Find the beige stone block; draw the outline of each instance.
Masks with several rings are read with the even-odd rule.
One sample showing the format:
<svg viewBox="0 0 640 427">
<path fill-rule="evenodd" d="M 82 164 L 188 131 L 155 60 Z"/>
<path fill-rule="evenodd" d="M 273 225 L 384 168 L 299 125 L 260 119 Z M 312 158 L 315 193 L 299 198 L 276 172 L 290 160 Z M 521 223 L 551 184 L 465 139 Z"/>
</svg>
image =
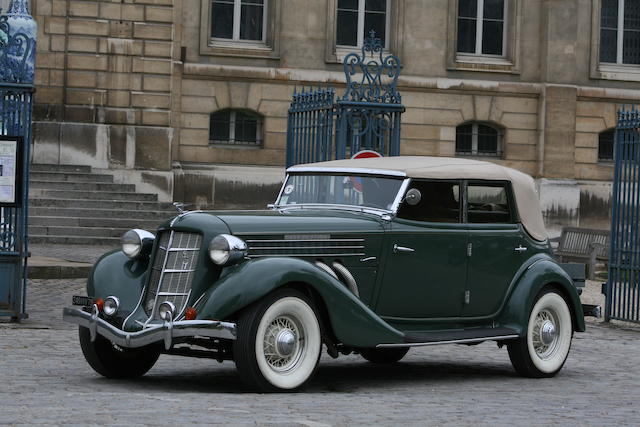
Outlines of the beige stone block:
<svg viewBox="0 0 640 427">
<path fill-rule="evenodd" d="M 538 123 L 538 119 L 537 115 L 531 114 L 513 113 L 505 112 L 501 117 L 499 124 L 508 128 L 513 129 L 526 129 L 533 130 L 537 129 Z"/>
<path fill-rule="evenodd" d="M 104 36 L 108 35 L 109 31 L 109 21 L 97 19 L 75 19 L 69 18 L 68 30 L 69 34 L 87 35 Z"/>
<path fill-rule="evenodd" d="M 71 52 L 82 52 L 97 53 L 98 38 L 94 37 L 68 36 L 68 50 Z"/>
<path fill-rule="evenodd" d="M 159 126 L 169 126 L 171 123 L 171 115 L 170 111 L 162 110 L 143 110 L 142 115 L 142 120 L 144 125 Z"/>
<path fill-rule="evenodd" d="M 209 146 L 209 133 L 208 129 L 183 129 L 180 133 L 180 143 L 187 145 L 192 145 Z"/>
<path fill-rule="evenodd" d="M 265 132 L 286 132 L 287 128 L 287 119 L 283 118 L 267 117 L 264 121 L 264 126 Z"/>
<path fill-rule="evenodd" d="M 97 79 L 97 87 L 107 89 L 123 90 L 127 90 L 134 89 L 133 81 L 137 75 L 130 73 L 119 73 L 103 72 L 98 74 Z"/>
<path fill-rule="evenodd" d="M 61 52 L 65 51 L 66 45 L 66 43 L 65 36 L 61 35 L 53 35 L 51 36 L 50 37 L 50 50 L 55 52 L 56 51 Z"/>
<path fill-rule="evenodd" d="M 181 108 L 182 112 L 187 113 L 210 113 L 219 109 L 215 97 L 182 96 L 181 103 Z"/>
<path fill-rule="evenodd" d="M 121 90 L 109 90 L 107 97 L 107 105 L 111 107 L 129 107 L 130 103 L 130 92 Z"/>
<path fill-rule="evenodd" d="M 50 82 L 50 74 L 48 69 L 36 68 L 34 76 L 34 84 L 37 86 L 48 86 L 50 85 L 49 80 Z"/>
<path fill-rule="evenodd" d="M 153 24 L 149 24 L 145 23 L 135 22 L 133 26 L 133 31 L 134 37 L 139 38 L 145 39 L 164 40 L 171 40 L 172 38 L 173 30 L 172 26 L 167 25 Z"/>
<path fill-rule="evenodd" d="M 149 74 L 171 74 L 171 60 L 152 59 L 138 58 L 133 58 L 133 72 L 137 72 Z"/>
<path fill-rule="evenodd" d="M 73 69 L 106 71 L 108 66 L 108 57 L 99 55 L 68 54 L 68 68 Z"/>
<path fill-rule="evenodd" d="M 537 166 L 537 162 L 530 160 L 526 161 L 516 160 L 505 160 L 498 162 L 504 166 L 515 169 L 532 176 L 536 176 L 538 168 Z"/>
<path fill-rule="evenodd" d="M 133 3 L 140 4 L 161 5 L 171 6 L 174 4 L 174 0 L 132 0 Z"/>
<path fill-rule="evenodd" d="M 108 37 L 108 38 L 99 38 L 99 52 L 103 53 L 136 56 L 143 56 L 143 41 L 138 40 Z"/>
<path fill-rule="evenodd" d="M 496 97 L 491 96 L 485 96 L 473 95 L 474 111 L 474 120 L 481 121 L 486 121 L 490 120 L 491 110 Z"/>
<path fill-rule="evenodd" d="M 39 87 L 35 94 L 35 103 L 40 104 L 62 104 L 63 100 L 63 87 Z"/>
<path fill-rule="evenodd" d="M 409 139 L 432 140 L 440 140 L 440 127 L 431 125 L 402 125 L 402 138 Z"/>
<path fill-rule="evenodd" d="M 70 0 L 69 5 L 69 16 L 90 17 L 98 17 L 99 3 L 95 1 L 86 1 Z"/>
<path fill-rule="evenodd" d="M 62 69 L 64 68 L 64 54 L 55 52 L 48 53 L 44 52 L 40 52 L 36 57 L 36 68 Z"/>
<path fill-rule="evenodd" d="M 592 101 L 577 101 L 576 106 L 576 116 L 595 117 L 599 117 L 604 116 L 606 107 L 608 104 L 604 102 Z"/>
<path fill-rule="evenodd" d="M 286 117 L 288 113 L 289 103 L 281 101 L 276 101 L 262 100 L 259 104 L 259 108 L 257 111 L 265 116 Z"/>
<path fill-rule="evenodd" d="M 51 15 L 52 11 L 52 1 L 50 0 L 36 0 L 35 5 L 35 13 L 39 16 L 47 16 Z"/>
<path fill-rule="evenodd" d="M 121 73 L 130 73 L 132 68 L 132 59 L 130 56 L 118 55 L 110 55 L 109 58 L 108 71 L 112 72 Z"/>
<path fill-rule="evenodd" d="M 123 7 L 123 18 L 132 21 L 144 21 L 144 5 L 128 4 L 124 4 Z"/>
<path fill-rule="evenodd" d="M 603 131 L 607 129 L 606 123 L 602 117 L 576 117 L 576 132 L 591 132 L 598 133 Z"/>
<path fill-rule="evenodd" d="M 109 21 L 109 25 L 108 34 L 110 37 L 121 38 L 133 38 L 133 26 L 131 22 L 122 20 L 123 21 Z"/>
<path fill-rule="evenodd" d="M 119 2 L 106 2 L 102 1 L 100 4 L 99 16 L 103 19 L 114 20 L 119 20 L 123 18 L 122 13 L 122 4 Z"/>
<path fill-rule="evenodd" d="M 97 88 L 97 73 L 89 71 L 79 71 L 67 70 L 67 83 L 69 87 L 90 88 Z"/>
<path fill-rule="evenodd" d="M 171 58 L 172 54 L 173 44 L 170 42 L 148 41 L 144 41 L 144 55 L 148 57 L 154 57 Z"/>
<path fill-rule="evenodd" d="M 132 92 L 132 106 L 136 107 L 151 108 L 153 109 L 160 108 L 168 109 L 170 106 L 171 99 L 170 95 L 166 94 L 152 94 L 148 93 Z"/>
<path fill-rule="evenodd" d="M 67 16 L 67 0 L 53 0 L 52 5 L 52 15 L 57 16 Z"/>
<path fill-rule="evenodd" d="M 537 145 L 538 141 L 538 134 L 537 130 L 506 129 L 505 132 L 505 139 L 507 144 L 512 144 Z"/>
<path fill-rule="evenodd" d="M 535 98 L 527 98 L 508 96 L 497 96 L 494 101 L 497 108 L 504 112 L 535 114 L 537 115 L 538 111 L 538 100 Z"/>
<path fill-rule="evenodd" d="M 286 133 L 279 132 L 281 133 L 267 132 L 264 137 L 264 142 L 263 144 L 265 149 L 284 150 L 286 149 L 286 141 L 287 137 Z"/>
<path fill-rule="evenodd" d="M 106 96 L 107 94 L 105 90 L 100 90 L 96 89 L 92 90 L 86 89 L 74 89 L 68 88 L 66 95 L 66 103 L 70 104 L 81 105 L 104 106 L 106 102 Z"/>
<path fill-rule="evenodd" d="M 607 181 L 612 181 L 614 173 L 614 167 L 613 163 L 585 164 L 580 163 L 575 165 L 575 178 L 578 179 L 590 180 Z"/>
<path fill-rule="evenodd" d="M 425 120 L 424 114 L 425 110 L 418 108 L 407 108 L 405 112 L 401 116 L 402 121 L 402 125 L 408 124 L 419 125 L 424 124 Z"/>
<path fill-rule="evenodd" d="M 537 154 L 537 150 L 536 146 L 531 145 L 519 144 L 511 144 L 507 143 L 505 149 L 505 158 L 509 160 L 529 160 L 536 159 Z"/>
<path fill-rule="evenodd" d="M 463 123 L 465 121 L 463 116 L 461 110 L 457 109 L 450 109 L 442 108 L 434 109 L 430 108 L 424 110 L 425 123 L 437 125 L 452 126 L 456 126 Z"/>
<path fill-rule="evenodd" d="M 185 95 L 204 96 L 211 97 L 216 96 L 216 88 L 215 83 L 207 80 L 186 80 L 186 79 L 182 81 L 182 94 Z"/>
<path fill-rule="evenodd" d="M 455 156 L 455 142 L 453 141 L 441 141 L 436 143 L 438 148 L 438 155 L 441 156 L 451 157 Z"/>
<path fill-rule="evenodd" d="M 430 156 L 437 155 L 439 149 L 437 141 L 412 140 L 406 139 L 402 139 L 400 147 L 401 155 L 417 155 Z"/>
<path fill-rule="evenodd" d="M 440 129 L 440 139 L 443 141 L 455 141 L 456 137 L 456 127 L 450 126 L 441 126 Z"/>
<path fill-rule="evenodd" d="M 247 103 L 247 108 L 254 111 L 258 111 L 260 104 L 263 99 L 262 92 L 262 88 L 263 84 L 259 83 L 250 83 L 248 96 Z M 289 105 L 290 101 L 286 104 Z"/>
<path fill-rule="evenodd" d="M 151 75 L 143 75 L 143 91 L 160 92 L 169 92 L 171 88 L 171 78 L 167 76 Z"/>
<path fill-rule="evenodd" d="M 598 162 L 598 152 L 597 148 L 588 148 L 576 147 L 575 152 L 575 163 L 587 163 L 594 164 Z"/>
<path fill-rule="evenodd" d="M 49 34 L 66 34 L 66 19 L 62 17 L 45 16 L 44 27 L 45 32 Z"/>
<path fill-rule="evenodd" d="M 595 133 L 590 133 L 576 132 L 575 141 L 576 147 L 587 148 L 597 148 L 599 144 L 599 134 Z"/>
<path fill-rule="evenodd" d="M 210 114 L 187 113 L 183 113 L 181 116 L 181 124 L 182 128 L 201 129 L 209 129 L 210 123 Z"/>
<path fill-rule="evenodd" d="M 146 13 L 145 17 L 146 21 L 157 22 L 166 22 L 168 23 L 173 21 L 173 9 L 171 8 L 164 7 L 146 6 L 145 9 Z"/>
<path fill-rule="evenodd" d="M 294 86 L 286 84 L 263 84 L 262 87 L 262 95 L 263 99 L 274 100 L 287 101 L 291 101 L 294 91 Z"/>
<path fill-rule="evenodd" d="M 218 146 L 197 146 L 181 145 L 179 148 L 179 161 L 185 161 L 215 163 L 236 164 L 247 164 L 271 166 L 282 166 L 284 163 L 284 158 L 285 154 L 283 150 L 274 150 L 262 148 L 249 148 L 245 149 L 229 148 Z"/>
</svg>

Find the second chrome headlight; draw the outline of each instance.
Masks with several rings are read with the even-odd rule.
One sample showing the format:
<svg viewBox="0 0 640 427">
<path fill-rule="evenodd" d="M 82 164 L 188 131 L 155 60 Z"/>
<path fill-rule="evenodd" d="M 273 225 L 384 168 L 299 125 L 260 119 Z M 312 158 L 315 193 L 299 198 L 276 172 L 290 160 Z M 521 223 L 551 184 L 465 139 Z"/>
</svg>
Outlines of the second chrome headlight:
<svg viewBox="0 0 640 427">
<path fill-rule="evenodd" d="M 226 234 L 221 234 L 212 239 L 208 249 L 211 260 L 218 265 L 225 266 L 235 264 L 243 260 L 247 254 L 247 244 L 242 240 L 234 236 Z"/>
</svg>

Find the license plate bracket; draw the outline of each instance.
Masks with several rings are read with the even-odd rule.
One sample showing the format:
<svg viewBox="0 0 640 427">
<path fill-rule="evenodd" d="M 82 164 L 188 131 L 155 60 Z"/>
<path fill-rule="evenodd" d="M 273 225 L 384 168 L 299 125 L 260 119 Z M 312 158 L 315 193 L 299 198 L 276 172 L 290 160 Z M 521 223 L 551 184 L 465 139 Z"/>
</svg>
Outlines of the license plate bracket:
<svg viewBox="0 0 640 427">
<path fill-rule="evenodd" d="M 74 295 L 72 298 L 72 304 L 75 305 L 80 306 L 89 307 L 93 305 L 93 299 L 92 297 L 84 296 L 80 296 Z"/>
</svg>

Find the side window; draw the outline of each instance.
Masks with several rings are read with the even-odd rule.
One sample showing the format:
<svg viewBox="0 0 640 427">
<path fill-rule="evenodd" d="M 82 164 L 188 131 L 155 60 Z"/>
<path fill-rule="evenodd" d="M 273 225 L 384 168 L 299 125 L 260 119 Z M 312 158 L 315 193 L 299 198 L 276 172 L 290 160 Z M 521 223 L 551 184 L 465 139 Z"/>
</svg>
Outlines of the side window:
<svg viewBox="0 0 640 427">
<path fill-rule="evenodd" d="M 507 195 L 506 184 L 483 184 L 469 183 L 467 189 L 467 219 L 469 223 L 513 223 L 512 209 L 509 203 L 509 199 Z"/>
<path fill-rule="evenodd" d="M 460 222 L 460 186 L 458 182 L 438 181 L 426 181 L 414 180 L 409 187 L 409 191 L 414 188 L 420 191 L 421 196 L 420 200 L 417 204 L 413 205 L 403 202 L 399 209 L 398 214 L 399 218 L 425 222 L 456 223 Z"/>
</svg>

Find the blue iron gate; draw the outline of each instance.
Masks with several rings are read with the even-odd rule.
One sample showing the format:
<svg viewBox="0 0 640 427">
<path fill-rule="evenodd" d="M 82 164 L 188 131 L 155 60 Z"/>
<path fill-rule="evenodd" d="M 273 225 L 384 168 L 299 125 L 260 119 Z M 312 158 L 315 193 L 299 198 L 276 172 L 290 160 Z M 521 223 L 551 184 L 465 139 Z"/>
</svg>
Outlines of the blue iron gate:
<svg viewBox="0 0 640 427">
<path fill-rule="evenodd" d="M 33 83 L 33 63 L 35 48 L 35 34 L 27 34 L 21 26 L 14 33 L 10 27 L 10 22 L 33 25 L 29 28 L 35 32 L 35 24 L 29 21 L 28 14 L 23 3 L 14 1 L 10 10 L 14 15 L 0 17 L 0 317 L 10 317 L 13 321 L 26 317 L 25 303 L 27 258 L 28 254 L 27 228 L 29 152 L 31 142 L 32 98 L 34 90 Z"/>
<path fill-rule="evenodd" d="M 372 150 L 386 156 L 396 156 L 400 154 L 400 141 L 401 115 L 405 110 L 396 84 L 402 67 L 399 59 L 393 55 L 383 56 L 383 47 L 380 40 L 372 31 L 364 41 L 361 53 L 350 53 L 344 59 L 343 63 L 346 80 L 346 91 L 341 97 L 334 103 L 335 91 L 331 88 L 304 89 L 294 94 L 288 115 L 287 150 L 286 163 L 287 167 L 297 164 L 347 158 L 362 150 Z"/>
<path fill-rule="evenodd" d="M 606 296 L 605 320 L 614 319 L 635 322 L 640 322 L 640 291 L 639 286 L 640 264 L 640 160 L 640 111 L 635 106 L 619 110 L 617 123 L 615 143 L 615 164 L 613 188 L 613 200 L 610 257 Z"/>
</svg>

